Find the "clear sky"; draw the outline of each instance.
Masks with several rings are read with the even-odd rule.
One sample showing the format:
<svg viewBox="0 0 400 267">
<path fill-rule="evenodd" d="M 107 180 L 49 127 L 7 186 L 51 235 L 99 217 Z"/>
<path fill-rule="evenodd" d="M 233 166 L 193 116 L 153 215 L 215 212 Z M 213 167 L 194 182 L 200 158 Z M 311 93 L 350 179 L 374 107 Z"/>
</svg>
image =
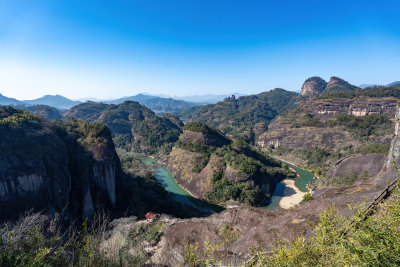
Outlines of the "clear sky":
<svg viewBox="0 0 400 267">
<path fill-rule="evenodd" d="M 0 94 L 21 99 L 31 99 L 47 94 L 60 94 L 74 99 L 86 97 L 111 98 L 132 95 L 142 92 L 173 95 L 218 94 L 237 92 L 252 94 L 279 87 L 289 90 L 299 90 L 304 79 L 315 75 L 327 79 L 334 74 L 354 84 L 371 83 L 386 84 L 400 79 L 400 0 L 363 1 L 341 0 L 330 1 L 244 0 L 159 0 L 124 1 L 82 0 L 0 0 Z"/>
</svg>

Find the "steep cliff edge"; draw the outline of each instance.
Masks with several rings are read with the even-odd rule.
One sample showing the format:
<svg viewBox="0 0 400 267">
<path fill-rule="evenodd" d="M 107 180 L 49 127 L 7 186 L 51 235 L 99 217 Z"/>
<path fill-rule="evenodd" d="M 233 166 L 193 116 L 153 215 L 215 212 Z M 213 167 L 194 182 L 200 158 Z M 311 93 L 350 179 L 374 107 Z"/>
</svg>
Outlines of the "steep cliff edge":
<svg viewBox="0 0 400 267">
<path fill-rule="evenodd" d="M 64 211 L 65 217 L 87 217 L 92 215 L 100 206 L 106 209 L 112 209 L 116 202 L 116 187 L 119 177 L 120 164 L 108 129 L 103 124 L 69 120 L 65 122 L 58 121 L 52 124 L 45 119 L 20 110 L 1 106 L 0 111 L 0 133 L 2 137 L 0 144 L 0 213 L 1 219 L 14 218 L 21 212 L 28 209 L 43 210 L 51 213 Z"/>
</svg>

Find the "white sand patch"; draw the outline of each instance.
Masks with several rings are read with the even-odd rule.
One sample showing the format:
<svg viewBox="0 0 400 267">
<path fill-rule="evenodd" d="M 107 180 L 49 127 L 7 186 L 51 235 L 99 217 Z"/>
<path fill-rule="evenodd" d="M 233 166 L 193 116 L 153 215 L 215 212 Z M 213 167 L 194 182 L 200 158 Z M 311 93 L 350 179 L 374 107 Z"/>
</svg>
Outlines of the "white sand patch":
<svg viewBox="0 0 400 267">
<path fill-rule="evenodd" d="M 282 181 L 286 186 L 284 193 L 284 195 L 279 202 L 280 207 L 285 209 L 289 209 L 299 204 L 303 199 L 303 197 L 306 193 L 299 190 L 295 185 L 295 181 L 291 179 L 287 179 Z M 296 193 L 286 196 L 286 192 L 287 190 L 291 191 L 291 193 L 293 189 Z"/>
</svg>

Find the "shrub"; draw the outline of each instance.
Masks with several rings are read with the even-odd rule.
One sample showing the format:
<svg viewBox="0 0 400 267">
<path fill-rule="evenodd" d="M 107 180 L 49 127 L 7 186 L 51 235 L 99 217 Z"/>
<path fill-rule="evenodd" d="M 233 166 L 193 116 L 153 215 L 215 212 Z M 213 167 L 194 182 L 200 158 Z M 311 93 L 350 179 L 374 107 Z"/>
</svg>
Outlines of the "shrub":
<svg viewBox="0 0 400 267">
<path fill-rule="evenodd" d="M 307 193 L 303 195 L 303 201 L 302 199 L 301 203 L 305 203 L 312 200 L 313 198 L 311 194 L 309 193 Z"/>
</svg>

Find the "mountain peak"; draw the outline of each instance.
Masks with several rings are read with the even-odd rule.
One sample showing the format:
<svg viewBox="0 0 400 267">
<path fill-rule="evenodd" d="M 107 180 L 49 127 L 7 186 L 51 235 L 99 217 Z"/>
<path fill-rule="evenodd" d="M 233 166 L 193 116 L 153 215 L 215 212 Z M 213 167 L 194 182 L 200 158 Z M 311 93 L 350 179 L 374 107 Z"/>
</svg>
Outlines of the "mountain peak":
<svg viewBox="0 0 400 267">
<path fill-rule="evenodd" d="M 317 76 L 315 76 L 308 78 L 303 84 L 303 85 L 301 89 L 301 95 L 306 96 L 314 96 L 318 95 L 323 91 L 324 91 L 327 85 L 326 81 L 321 78 Z"/>
<path fill-rule="evenodd" d="M 332 76 L 326 87 L 326 91 L 337 91 L 350 90 L 354 90 L 359 88 L 338 77 L 334 76 Z"/>
<path fill-rule="evenodd" d="M 25 100 L 24 102 L 31 105 L 37 105 L 41 104 L 42 105 L 46 105 L 60 109 L 68 109 L 76 105 L 82 103 L 79 101 L 74 101 L 67 98 L 61 95 L 56 94 L 58 95 L 45 95 L 42 97 L 37 99 L 31 100 Z"/>
</svg>

